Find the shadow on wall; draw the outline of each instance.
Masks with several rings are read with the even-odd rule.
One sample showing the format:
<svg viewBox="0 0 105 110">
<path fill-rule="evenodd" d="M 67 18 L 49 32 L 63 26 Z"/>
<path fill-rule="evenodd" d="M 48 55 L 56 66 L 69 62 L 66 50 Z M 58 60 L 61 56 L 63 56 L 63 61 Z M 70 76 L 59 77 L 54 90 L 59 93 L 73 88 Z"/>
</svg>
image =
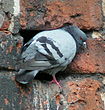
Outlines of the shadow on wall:
<svg viewBox="0 0 105 110">
<path fill-rule="evenodd" d="M 36 30 L 20 30 L 19 34 L 20 32 L 20 34 L 24 39 L 24 44 L 30 40 L 32 38 L 38 33 L 42 31 Z"/>
</svg>

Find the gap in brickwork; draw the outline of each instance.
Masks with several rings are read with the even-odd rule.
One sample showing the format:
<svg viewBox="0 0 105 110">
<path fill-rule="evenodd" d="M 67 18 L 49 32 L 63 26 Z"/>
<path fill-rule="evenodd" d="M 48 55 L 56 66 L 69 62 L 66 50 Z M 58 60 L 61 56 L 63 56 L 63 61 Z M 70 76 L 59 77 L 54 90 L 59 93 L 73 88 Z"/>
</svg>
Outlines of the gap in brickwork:
<svg viewBox="0 0 105 110">
<path fill-rule="evenodd" d="M 44 30 L 20 30 L 20 32 L 19 32 L 21 36 L 22 36 L 24 40 L 24 45 L 26 43 L 38 33 Z M 52 79 L 51 75 L 45 74 L 47 73 L 40 72 L 36 75 L 35 79 L 37 79 L 41 81 L 45 80 L 46 81 L 50 81 Z"/>
<path fill-rule="evenodd" d="M 20 32 L 20 34 L 24 39 L 24 44 L 30 40 L 32 38 L 38 33 L 42 31 L 36 30 L 20 30 L 19 34 Z"/>
<path fill-rule="evenodd" d="M 21 36 L 22 36 L 24 40 L 24 45 L 26 43 L 38 33 L 44 30 L 20 30 L 20 32 L 19 32 Z M 37 74 L 35 78 L 36 79 L 43 81 L 43 80 L 50 81 L 52 79 L 51 75 L 46 74 L 42 72 L 41 72 Z M 63 73 L 64 72 L 59 72 L 57 75 L 56 73 L 57 79 L 60 79 L 62 75 L 63 74 L 59 74 L 59 73 Z M 66 23 L 65 25 L 64 23 L 64 26 L 71 25 L 73 24 Z M 89 32 L 87 30 L 83 30 L 85 32 Z M 62 27 L 63 27 L 63 26 L 62 25 Z"/>
</svg>

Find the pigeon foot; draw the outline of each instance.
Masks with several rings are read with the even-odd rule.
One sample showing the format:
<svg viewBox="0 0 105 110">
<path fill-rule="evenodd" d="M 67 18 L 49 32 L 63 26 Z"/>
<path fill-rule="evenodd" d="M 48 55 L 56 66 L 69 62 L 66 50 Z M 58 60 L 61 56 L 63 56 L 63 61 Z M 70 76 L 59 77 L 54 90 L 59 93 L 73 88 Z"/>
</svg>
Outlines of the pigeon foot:
<svg viewBox="0 0 105 110">
<path fill-rule="evenodd" d="M 53 79 L 50 83 L 50 84 L 54 83 L 58 85 L 60 89 L 61 88 L 63 87 L 60 85 L 60 82 L 58 82 L 55 76 L 56 75 L 51 76 L 53 77 Z"/>
</svg>

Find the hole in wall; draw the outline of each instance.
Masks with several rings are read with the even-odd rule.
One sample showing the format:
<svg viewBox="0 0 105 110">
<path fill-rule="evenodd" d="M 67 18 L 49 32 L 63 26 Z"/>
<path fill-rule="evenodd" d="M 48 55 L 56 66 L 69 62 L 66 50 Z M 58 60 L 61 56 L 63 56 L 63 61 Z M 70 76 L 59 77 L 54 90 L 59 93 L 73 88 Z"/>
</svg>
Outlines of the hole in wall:
<svg viewBox="0 0 105 110">
<path fill-rule="evenodd" d="M 38 31 L 40 30 L 20 30 L 19 32 L 22 37 L 24 38 L 24 42 L 23 40 L 24 44 L 26 43 L 38 33 L 42 31 L 43 30 Z"/>
<path fill-rule="evenodd" d="M 52 76 L 48 74 L 46 74 L 46 73 L 42 71 L 43 72 L 39 72 L 34 79 L 35 81 L 37 79 L 41 81 L 51 81 L 52 80 Z"/>
<path fill-rule="evenodd" d="M 21 30 L 19 31 L 20 35 L 24 38 L 23 44 L 25 44 L 26 43 L 38 33 L 44 30 Z M 37 79 L 41 81 L 45 80 L 46 81 L 50 81 L 52 78 L 52 76 L 47 74 L 43 72 L 39 72 L 36 76 L 35 79 Z"/>
</svg>

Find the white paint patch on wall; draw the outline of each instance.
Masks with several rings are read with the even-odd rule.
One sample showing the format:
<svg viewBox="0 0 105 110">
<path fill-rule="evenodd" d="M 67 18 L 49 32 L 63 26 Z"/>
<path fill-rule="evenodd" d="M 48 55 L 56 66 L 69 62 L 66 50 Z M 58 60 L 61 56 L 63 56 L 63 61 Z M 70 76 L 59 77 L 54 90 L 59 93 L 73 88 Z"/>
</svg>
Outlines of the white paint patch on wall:
<svg viewBox="0 0 105 110">
<path fill-rule="evenodd" d="M 103 77 L 102 83 L 105 85 L 105 77 Z"/>
<path fill-rule="evenodd" d="M 9 31 L 13 32 L 14 24 L 14 15 L 11 19 L 11 24 L 9 26 Z"/>
<path fill-rule="evenodd" d="M 14 25 L 15 20 L 14 22 L 15 17 L 20 15 L 20 0 L 13 0 L 14 2 L 13 11 L 13 15 L 15 16 L 12 16 L 11 21 L 11 23 L 9 27 L 9 31 L 13 32 L 14 27 L 15 23 Z"/>
<path fill-rule="evenodd" d="M 2 27 L 4 20 L 4 16 L 0 14 L 0 29 Z"/>
<path fill-rule="evenodd" d="M 101 33 L 100 33 L 96 31 L 95 30 L 92 34 L 92 38 L 102 38 L 102 37 Z"/>
<path fill-rule="evenodd" d="M 101 97 L 104 103 L 104 110 L 105 110 L 105 93 L 101 93 Z"/>
<path fill-rule="evenodd" d="M 105 17 L 105 0 L 102 0 L 102 6 L 103 14 Z"/>
<path fill-rule="evenodd" d="M 14 14 L 13 12 L 14 16 L 18 16 L 20 13 L 20 0 L 14 0 L 14 8 L 13 6 L 14 10 Z"/>
</svg>

